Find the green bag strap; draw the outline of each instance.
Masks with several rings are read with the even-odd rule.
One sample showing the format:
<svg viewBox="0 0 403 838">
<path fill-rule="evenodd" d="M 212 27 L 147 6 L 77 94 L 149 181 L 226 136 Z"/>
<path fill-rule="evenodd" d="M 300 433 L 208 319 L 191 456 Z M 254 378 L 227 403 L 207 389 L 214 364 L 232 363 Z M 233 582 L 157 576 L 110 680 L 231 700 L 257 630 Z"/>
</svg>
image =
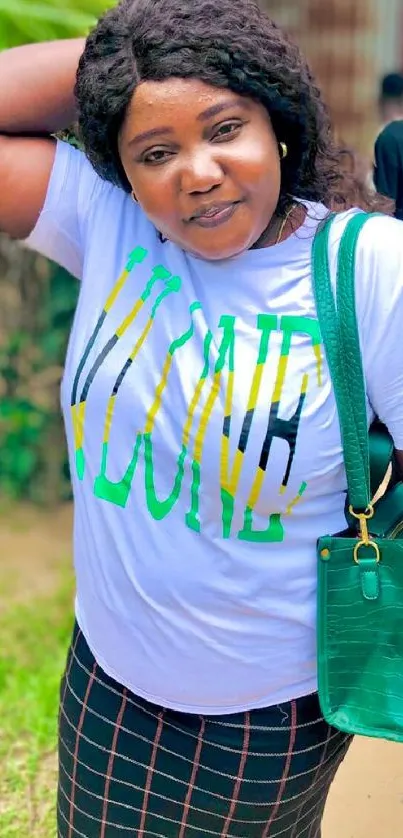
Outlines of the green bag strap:
<svg viewBox="0 0 403 838">
<path fill-rule="evenodd" d="M 349 370 L 350 387 L 354 394 L 360 394 L 360 399 L 354 397 L 352 402 L 356 417 L 356 424 L 361 444 L 363 458 L 369 457 L 370 491 L 371 496 L 376 492 L 384 477 L 393 453 L 393 440 L 385 427 L 377 423 L 372 427 L 368 438 L 364 376 L 356 313 L 355 276 L 356 254 L 359 235 L 362 228 L 372 215 L 361 213 L 354 216 L 347 225 L 339 247 L 338 257 L 337 300 L 338 319 L 344 356 Z"/>
<path fill-rule="evenodd" d="M 369 217 L 366 213 L 358 213 L 347 224 L 339 246 L 337 278 L 337 309 L 331 281 L 329 262 L 329 236 L 334 214 L 330 215 L 317 231 L 313 245 L 313 284 L 318 316 L 338 409 L 350 503 L 356 512 L 363 512 L 368 509 L 371 499 L 370 486 L 369 453 L 364 380 L 356 317 L 354 286 L 356 249 L 359 233 Z"/>
<path fill-rule="evenodd" d="M 355 270 L 357 246 L 360 232 L 370 216 L 364 213 L 358 213 L 351 218 L 346 226 L 339 246 L 338 257 L 336 303 L 342 350 L 344 359 L 343 370 L 345 378 L 345 390 L 351 403 L 354 415 L 356 433 L 361 452 L 361 458 L 367 479 L 367 492 L 356 499 L 350 493 L 350 501 L 354 509 L 365 509 L 371 501 L 369 444 L 364 376 L 356 313 L 355 282 Z M 351 458 L 354 452 L 350 452 Z"/>
</svg>

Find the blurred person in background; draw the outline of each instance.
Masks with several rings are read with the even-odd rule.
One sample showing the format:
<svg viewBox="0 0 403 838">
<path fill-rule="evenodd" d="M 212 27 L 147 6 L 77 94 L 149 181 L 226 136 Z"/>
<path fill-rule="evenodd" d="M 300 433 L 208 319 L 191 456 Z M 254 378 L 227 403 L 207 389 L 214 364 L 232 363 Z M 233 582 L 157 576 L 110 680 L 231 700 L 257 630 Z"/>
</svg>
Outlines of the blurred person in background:
<svg viewBox="0 0 403 838">
<path fill-rule="evenodd" d="M 382 79 L 379 101 L 379 111 L 383 127 L 378 136 L 375 143 L 374 166 L 373 176 L 375 188 L 382 194 L 388 197 L 394 202 L 396 218 L 403 219 L 403 73 L 393 73 L 386 76 Z"/>
<path fill-rule="evenodd" d="M 396 206 L 399 179 L 397 162 L 398 152 L 395 138 L 399 137 L 400 129 L 395 130 L 394 128 L 389 131 L 388 127 L 392 122 L 403 120 L 403 74 L 397 71 L 386 75 L 381 79 L 378 97 L 378 106 L 379 126 L 370 146 L 368 156 L 369 160 L 367 180 L 367 187 L 376 191 L 394 200 Z"/>
<path fill-rule="evenodd" d="M 403 119 L 389 123 L 378 136 L 375 146 L 374 182 L 377 191 L 393 200 L 395 207 L 395 216 L 403 221 Z"/>
<path fill-rule="evenodd" d="M 345 172 L 322 99 L 304 58 L 253 0 L 125 0 L 104 15 L 87 39 L 23 47 L 0 54 L 0 229 L 61 264 L 80 280 L 80 295 L 65 365 L 62 395 L 75 505 L 74 550 L 77 585 L 76 622 L 60 691 L 58 838 L 188 838 L 201 835 L 258 838 L 320 838 L 323 810 L 332 781 L 352 738 L 326 724 L 318 702 L 316 648 L 317 538 L 344 528 L 346 478 L 336 400 L 320 336 L 311 271 L 312 241 L 319 224 L 335 209 L 329 244 L 332 266 L 346 222 L 361 208 L 372 211 L 382 206 L 376 195 L 366 195 L 352 172 Z M 399 351 L 403 313 L 403 225 L 391 217 L 377 215 L 368 221 L 358 245 L 356 280 L 357 314 L 366 380 L 368 424 L 376 414 L 389 429 L 403 465 L 403 355 Z M 53 138 L 78 118 L 83 151 Z"/>
<path fill-rule="evenodd" d="M 378 102 L 381 130 L 392 121 L 403 119 L 403 72 L 394 72 L 384 76 L 380 85 L 379 98 Z"/>
</svg>

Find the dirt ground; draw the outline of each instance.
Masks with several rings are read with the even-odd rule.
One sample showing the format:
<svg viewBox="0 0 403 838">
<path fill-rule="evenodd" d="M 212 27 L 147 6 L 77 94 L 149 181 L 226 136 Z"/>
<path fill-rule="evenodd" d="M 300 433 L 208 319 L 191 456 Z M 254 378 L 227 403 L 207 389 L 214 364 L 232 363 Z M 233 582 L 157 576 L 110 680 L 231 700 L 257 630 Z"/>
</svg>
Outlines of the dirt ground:
<svg viewBox="0 0 403 838">
<path fill-rule="evenodd" d="M 325 818 L 323 838 L 403 838 L 403 746 L 369 740 L 357 739 L 339 772 L 330 797 Z M 0 585 L 6 593 L 7 599 L 22 600 L 51 592 L 58 579 L 61 562 L 65 562 L 70 552 L 71 536 L 71 508 L 65 507 L 47 514 L 31 509 L 20 508 L 17 513 L 8 514 L 4 509 L 0 516 Z"/>
<path fill-rule="evenodd" d="M 338 774 L 328 802 L 322 838 L 403 838 L 403 745 L 357 738 Z"/>
</svg>

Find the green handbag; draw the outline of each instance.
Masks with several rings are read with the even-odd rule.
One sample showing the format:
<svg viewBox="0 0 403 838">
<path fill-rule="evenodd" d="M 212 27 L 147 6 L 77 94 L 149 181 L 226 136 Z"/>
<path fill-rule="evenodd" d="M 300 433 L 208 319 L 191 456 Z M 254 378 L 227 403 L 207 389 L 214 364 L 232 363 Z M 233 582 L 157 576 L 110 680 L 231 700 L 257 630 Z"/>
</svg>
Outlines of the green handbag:
<svg viewBox="0 0 403 838">
<path fill-rule="evenodd" d="M 318 541 L 318 689 L 322 712 L 328 723 L 348 733 L 403 741 L 403 539 L 403 502 L 403 484 L 398 475 L 392 440 L 385 427 L 376 421 L 368 434 L 363 371 L 355 309 L 355 257 L 359 232 L 370 216 L 358 212 L 347 224 L 339 246 L 336 301 L 332 289 L 328 256 L 330 227 L 334 216 L 330 216 L 318 229 L 313 246 L 313 283 L 321 332 L 337 402 L 348 488 L 348 500 L 346 508 L 347 529 L 341 533 L 321 537 Z"/>
</svg>

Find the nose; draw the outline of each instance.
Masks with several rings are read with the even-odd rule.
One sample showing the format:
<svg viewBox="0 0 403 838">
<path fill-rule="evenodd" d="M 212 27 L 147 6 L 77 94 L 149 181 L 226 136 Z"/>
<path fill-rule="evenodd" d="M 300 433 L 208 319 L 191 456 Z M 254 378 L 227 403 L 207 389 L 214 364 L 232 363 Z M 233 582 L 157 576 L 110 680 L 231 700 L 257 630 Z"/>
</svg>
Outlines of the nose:
<svg viewBox="0 0 403 838">
<path fill-rule="evenodd" d="M 193 151 L 182 164 L 181 179 L 181 190 L 187 194 L 207 193 L 221 185 L 224 179 L 224 172 L 219 162 L 210 149 L 202 149 L 204 150 Z"/>
</svg>

